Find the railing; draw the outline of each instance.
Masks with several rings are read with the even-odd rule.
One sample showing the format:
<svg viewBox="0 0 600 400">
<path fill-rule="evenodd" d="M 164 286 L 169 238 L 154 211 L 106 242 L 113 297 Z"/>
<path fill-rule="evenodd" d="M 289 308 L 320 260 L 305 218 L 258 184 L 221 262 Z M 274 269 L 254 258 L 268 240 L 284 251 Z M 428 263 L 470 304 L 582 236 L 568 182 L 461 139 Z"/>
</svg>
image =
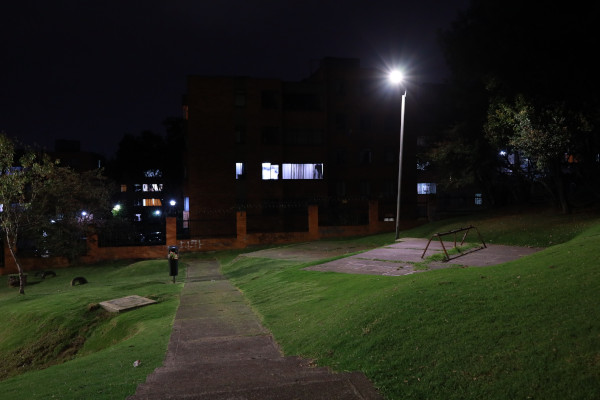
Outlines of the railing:
<svg viewBox="0 0 600 400">
<path fill-rule="evenodd" d="M 457 239 L 456 234 L 460 232 L 465 232 L 463 236 L 461 241 L 460 246 L 462 246 L 469 232 L 473 229 L 477 232 L 478 237 L 482 244 L 483 245 L 477 248 L 469 249 L 469 253 L 470 252 L 476 251 L 487 247 L 481 236 L 479 232 L 475 226 L 470 225 L 470 226 L 453 230 L 447 232 L 439 233 L 435 233 L 429 240 L 425 249 L 421 257 L 422 258 L 424 257 L 432 240 L 437 237 L 439 240 L 445 255 L 445 261 L 449 261 L 450 257 L 443 242 L 442 237 L 443 236 L 454 234 L 454 248 L 458 249 L 457 244 Z M 468 253 L 462 252 L 457 257 Z"/>
</svg>

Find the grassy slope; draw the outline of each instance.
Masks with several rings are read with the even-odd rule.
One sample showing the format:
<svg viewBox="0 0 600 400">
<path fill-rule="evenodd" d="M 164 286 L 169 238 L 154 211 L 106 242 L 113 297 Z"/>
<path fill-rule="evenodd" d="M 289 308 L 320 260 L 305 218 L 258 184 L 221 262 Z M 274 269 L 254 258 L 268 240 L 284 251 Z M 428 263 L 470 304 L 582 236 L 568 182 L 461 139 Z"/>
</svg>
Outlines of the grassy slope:
<svg viewBox="0 0 600 400">
<path fill-rule="evenodd" d="M 123 262 L 56 270 L 57 277 L 37 281 L 32 277 L 24 296 L 18 295 L 14 288 L 0 287 L 0 313 L 2 320 L 0 327 L 0 373 L 3 378 L 16 372 L 22 374 L 0 381 L 0 399 L 45 399 L 49 398 L 72 399 L 122 399 L 134 392 L 137 385 L 145 380 L 146 376 L 162 363 L 170 335 L 174 315 L 179 302 L 178 297 L 182 284 L 171 284 L 165 260 L 128 263 Z M 108 313 L 96 305 L 100 302 L 134 294 L 154 299 L 159 303 L 119 314 Z M 70 286 L 70 280 L 76 276 L 85 276 L 89 283 L 81 286 Z M 143 365 L 134 369 L 133 362 L 139 358 Z"/>
<path fill-rule="evenodd" d="M 493 398 L 599 399 L 600 353 L 597 304 L 600 290 L 596 255 L 600 234 L 600 221 L 593 215 L 519 214 L 499 217 L 486 215 L 440 221 L 403 233 L 407 237 L 421 237 L 471 224 L 476 225 L 488 243 L 547 246 L 565 242 L 586 231 L 570 243 L 558 245 L 525 259 L 497 267 L 441 270 L 405 277 L 365 276 L 303 271 L 304 264 L 262 259 L 235 258 L 239 251 L 192 255 L 188 257 L 218 257 L 231 280 L 240 286 L 288 354 L 302 354 L 339 370 L 364 370 L 389 399 Z M 51 363 L 62 357 L 71 361 L 0 381 L 0 399 L 92 398 L 97 399 L 121 399 L 134 392 L 136 386 L 163 361 L 181 286 L 169 284 L 164 259 L 130 264 L 126 262 L 58 271 L 60 276 L 27 287 L 25 296 L 15 295 L 15 289 L 0 286 L 0 372 L 9 360 L 27 360 L 20 365 Z M 132 294 L 158 299 L 160 303 L 118 315 L 107 315 L 93 306 L 96 302 Z M 393 241 L 393 233 L 353 239 L 376 247 Z M 69 287 L 70 278 L 81 275 L 89 279 L 90 285 Z M 142 366 L 134 369 L 131 362 L 141 358 Z M 32 360 L 29 353 L 46 355 Z"/>
<path fill-rule="evenodd" d="M 570 242 L 554 246 L 527 258 L 498 266 L 482 268 L 455 268 L 401 277 L 366 276 L 304 271 L 304 266 L 289 262 L 245 259 L 224 266 L 227 275 L 243 290 L 287 354 L 298 354 L 316 359 L 319 364 L 331 366 L 337 370 L 363 370 L 388 399 L 495 399 L 518 398 L 559 399 L 598 399 L 600 395 L 600 326 L 598 307 L 600 288 L 600 268 L 596 259 L 600 241 L 600 225 L 586 217 L 576 221 L 577 216 L 552 218 L 542 221 L 539 217 L 518 215 L 502 219 L 492 218 L 478 219 L 475 224 L 489 242 L 528 243 L 538 246 L 566 239 L 589 226 L 585 231 Z M 424 236 L 456 227 L 461 221 L 442 221 L 435 226 L 421 227 Z M 419 236 L 414 230 L 405 236 Z"/>
</svg>

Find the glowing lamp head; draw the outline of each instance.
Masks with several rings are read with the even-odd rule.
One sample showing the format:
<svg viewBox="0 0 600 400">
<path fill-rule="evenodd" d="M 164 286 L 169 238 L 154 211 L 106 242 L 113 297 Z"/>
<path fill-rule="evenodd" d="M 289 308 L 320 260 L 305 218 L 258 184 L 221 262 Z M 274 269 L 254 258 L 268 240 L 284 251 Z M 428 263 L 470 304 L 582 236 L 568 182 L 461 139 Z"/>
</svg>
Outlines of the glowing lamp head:
<svg viewBox="0 0 600 400">
<path fill-rule="evenodd" d="M 394 84 L 400 84 L 404 80 L 404 76 L 402 72 L 398 70 L 394 70 L 389 73 L 389 80 Z"/>
</svg>

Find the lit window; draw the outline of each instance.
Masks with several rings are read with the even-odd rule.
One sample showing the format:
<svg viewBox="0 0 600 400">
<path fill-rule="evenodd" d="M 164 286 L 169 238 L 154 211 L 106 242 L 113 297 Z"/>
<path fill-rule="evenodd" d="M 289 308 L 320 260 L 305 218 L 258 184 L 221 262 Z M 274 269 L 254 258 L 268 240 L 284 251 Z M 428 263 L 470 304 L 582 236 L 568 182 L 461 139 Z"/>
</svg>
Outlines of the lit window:
<svg viewBox="0 0 600 400">
<path fill-rule="evenodd" d="M 183 226 L 181 226 L 185 229 L 189 228 L 189 211 L 183 211 Z"/>
<path fill-rule="evenodd" d="M 317 164 L 309 163 L 307 164 L 282 164 L 282 179 L 323 179 L 323 164 L 321 163 Z"/>
<path fill-rule="evenodd" d="M 123 184 L 121 186 L 121 192 L 126 192 L 127 190 L 127 185 Z"/>
<path fill-rule="evenodd" d="M 237 163 L 236 164 L 236 180 L 239 179 L 244 179 L 245 175 L 245 168 L 244 163 L 239 162 Z"/>
<path fill-rule="evenodd" d="M 143 206 L 162 206 L 162 203 L 160 199 L 143 199 Z"/>
<path fill-rule="evenodd" d="M 480 193 L 476 193 L 475 196 L 475 205 L 481 205 L 483 204 L 482 199 L 482 194 Z"/>
<path fill-rule="evenodd" d="M 279 171 L 279 164 L 272 164 L 267 162 L 263 162 L 262 165 L 262 179 L 265 180 L 276 180 L 278 179 Z"/>
<path fill-rule="evenodd" d="M 163 187 L 163 185 L 161 184 L 143 184 L 142 187 L 142 191 L 147 192 L 155 192 L 162 191 Z"/>
<path fill-rule="evenodd" d="M 436 183 L 418 183 L 417 186 L 417 193 L 420 194 L 435 194 L 436 192 Z"/>
<path fill-rule="evenodd" d="M 184 197 L 183 217 L 183 228 L 185 229 L 189 228 L 189 219 L 190 221 L 189 212 L 190 208 L 189 203 L 189 197 Z"/>
<path fill-rule="evenodd" d="M 162 171 L 158 169 L 151 169 L 146 171 L 145 170 L 144 175 L 146 177 L 162 177 Z"/>
</svg>

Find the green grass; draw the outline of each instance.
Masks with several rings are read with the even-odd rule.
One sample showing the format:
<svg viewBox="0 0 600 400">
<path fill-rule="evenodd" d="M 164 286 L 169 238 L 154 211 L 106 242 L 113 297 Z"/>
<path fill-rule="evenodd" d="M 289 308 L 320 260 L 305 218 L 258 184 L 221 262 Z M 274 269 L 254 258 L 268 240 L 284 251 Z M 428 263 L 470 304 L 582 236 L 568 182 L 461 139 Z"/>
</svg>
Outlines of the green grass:
<svg viewBox="0 0 600 400">
<path fill-rule="evenodd" d="M 182 255 L 179 284 L 171 284 L 166 260 L 109 263 L 56 270 L 58 277 L 29 282 L 25 295 L 18 295 L 18 289 L 0 285 L 0 399 L 123 399 L 134 393 L 136 388 L 164 359 L 185 271 L 185 260 L 218 258 L 227 277 L 241 289 L 287 354 L 314 358 L 319 365 L 327 365 L 339 371 L 363 371 L 387 399 L 600 399 L 600 266 L 597 261 L 600 242 L 600 220 L 597 213 L 557 215 L 543 211 L 533 213 L 487 214 L 437 221 L 402 233 L 402 237 L 424 237 L 473 224 L 487 243 L 542 247 L 547 249 L 517 261 L 493 267 L 441 269 L 407 276 L 391 277 L 307 271 L 302 268 L 319 262 L 305 263 L 237 256 L 260 248 Z M 98 302 L 134 294 L 158 300 L 158 304 L 119 314 L 110 314 L 97 307 Z M 394 242 L 394 233 L 337 240 L 341 243 L 374 247 Z M 85 276 L 90 284 L 72 287 L 69 283 L 74 276 Z M 139 358 L 143 364 L 136 369 L 132 364 Z M 477 241 L 477 235 L 469 234 L 470 240 Z"/>
<path fill-rule="evenodd" d="M 495 216 L 439 222 L 404 233 L 406 237 L 427 236 L 473 223 L 490 242 L 538 246 L 550 242 L 563 242 L 524 259 L 493 267 L 445 269 L 401 277 L 370 276 L 308 271 L 302 269 L 308 265 L 274 260 L 246 258 L 223 263 L 225 274 L 244 292 L 286 353 L 315 359 L 319 365 L 327 365 L 339 371 L 362 370 L 388 399 L 600 399 L 600 324 L 598 307 L 600 296 L 600 267 L 597 260 L 600 241 L 600 224 L 595 216 L 559 216 L 544 218 L 519 214 L 502 218 Z"/>
<path fill-rule="evenodd" d="M 18 288 L 0 287 L 0 313 L 2 320 L 0 328 L 0 399 L 122 399 L 134 393 L 138 384 L 144 381 L 147 375 L 162 364 L 170 335 L 175 312 L 179 303 L 179 293 L 183 284 L 173 284 L 168 276 L 168 267 L 165 259 L 139 262 L 117 262 L 55 270 L 58 276 L 41 279 L 30 273 L 24 296 L 18 294 Z M 98 303 L 134 294 L 156 300 L 156 304 L 121 313 L 110 313 L 99 307 Z M 70 281 L 77 276 L 84 276 L 89 284 L 71 286 Z M 134 369 L 133 362 L 139 359 L 143 364 Z M 185 266 L 181 263 L 180 274 L 185 274 Z"/>
<path fill-rule="evenodd" d="M 546 247 L 565 242 L 571 239 L 577 234 L 587 228 L 600 222 L 600 213 L 592 211 L 581 211 L 566 215 L 557 213 L 553 209 L 542 208 L 534 209 L 517 210 L 512 212 L 492 213 L 485 212 L 471 215 L 451 218 L 425 224 L 413 229 L 401 232 L 403 237 L 416 237 L 429 238 L 435 233 L 447 232 L 462 227 L 473 225 L 481 235 L 485 243 L 537 247 Z M 467 236 L 467 241 L 478 242 L 479 238 L 476 231 L 471 230 Z M 452 240 L 453 235 L 443 236 L 443 240 Z M 457 236 L 458 242 L 462 236 L 461 232 Z"/>
</svg>

